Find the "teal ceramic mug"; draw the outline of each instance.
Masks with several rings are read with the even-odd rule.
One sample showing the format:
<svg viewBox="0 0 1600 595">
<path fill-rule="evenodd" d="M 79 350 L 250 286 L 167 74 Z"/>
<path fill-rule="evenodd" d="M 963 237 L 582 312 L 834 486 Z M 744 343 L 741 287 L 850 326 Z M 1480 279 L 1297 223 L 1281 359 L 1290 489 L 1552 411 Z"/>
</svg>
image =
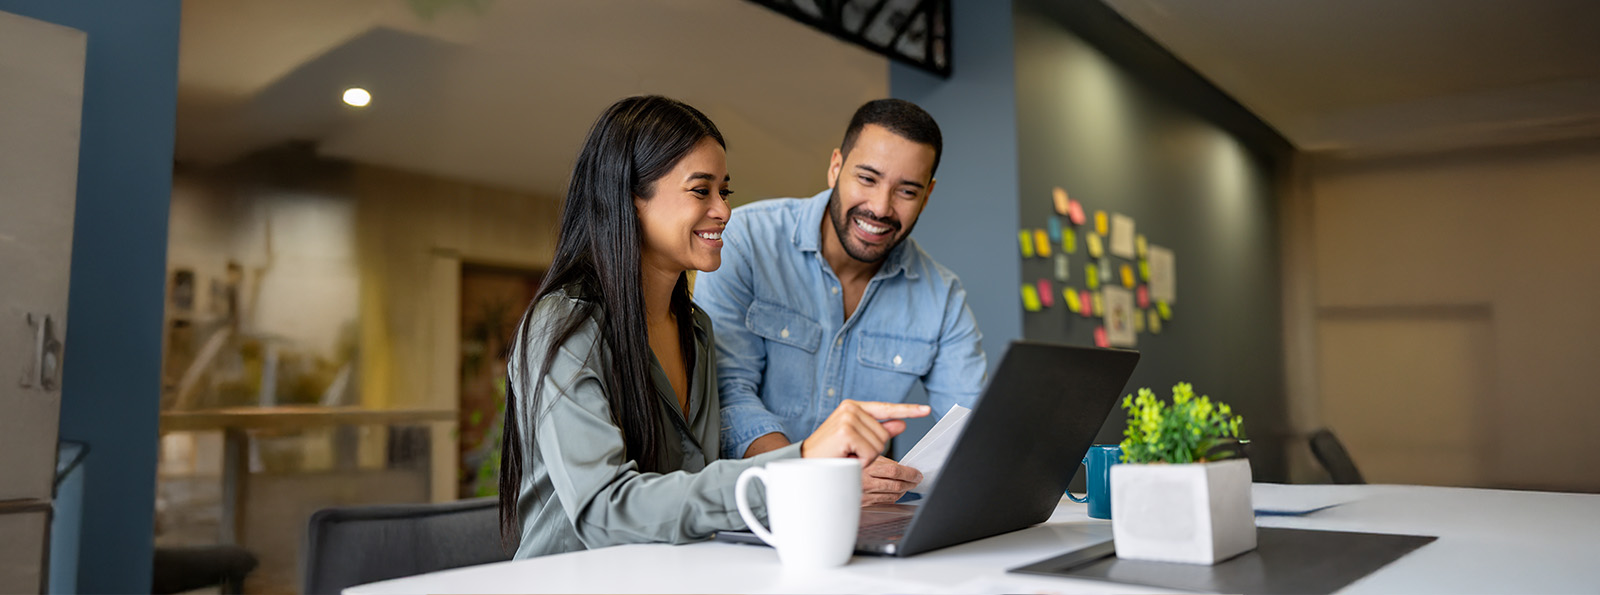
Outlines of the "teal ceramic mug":
<svg viewBox="0 0 1600 595">
<path fill-rule="evenodd" d="M 1075 502 L 1088 504 L 1088 515 L 1095 519 L 1112 519 L 1109 476 L 1111 466 L 1120 463 L 1122 454 L 1119 445 L 1094 445 L 1090 447 L 1081 464 L 1085 467 L 1086 495 L 1081 499 L 1069 492 L 1065 495 Z"/>
</svg>

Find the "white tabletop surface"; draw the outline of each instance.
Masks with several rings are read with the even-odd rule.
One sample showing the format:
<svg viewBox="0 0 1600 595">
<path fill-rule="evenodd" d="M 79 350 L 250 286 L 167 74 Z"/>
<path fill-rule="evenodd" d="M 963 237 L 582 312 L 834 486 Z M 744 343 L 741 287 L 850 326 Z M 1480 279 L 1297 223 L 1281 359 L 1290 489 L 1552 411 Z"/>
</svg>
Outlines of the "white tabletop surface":
<svg viewBox="0 0 1600 595">
<path fill-rule="evenodd" d="M 1028 529 L 902 559 L 857 556 L 845 566 L 825 571 L 785 572 L 773 550 L 764 547 L 708 542 L 685 545 L 630 545 L 479 566 L 375 583 L 345 590 L 346 594 L 594 592 L 709 593 L 1073 593 L 1166 592 L 1148 587 L 1016 574 L 1005 571 L 1111 538 L 1109 522 L 1087 518 L 1085 506 L 1063 499 L 1050 521 Z M 1312 498 L 1352 499 L 1348 503 L 1300 517 L 1258 517 L 1258 526 L 1439 536 L 1436 540 L 1347 587 L 1340 593 L 1600 593 L 1600 495 L 1408 486 L 1292 486 Z"/>
</svg>

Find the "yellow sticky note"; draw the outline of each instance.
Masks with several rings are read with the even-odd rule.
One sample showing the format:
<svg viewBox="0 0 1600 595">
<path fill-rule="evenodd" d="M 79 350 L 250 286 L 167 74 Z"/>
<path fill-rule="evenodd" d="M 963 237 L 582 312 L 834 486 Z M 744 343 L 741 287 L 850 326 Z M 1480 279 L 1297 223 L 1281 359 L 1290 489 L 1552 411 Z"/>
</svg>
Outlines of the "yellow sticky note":
<svg viewBox="0 0 1600 595">
<path fill-rule="evenodd" d="M 1090 256 L 1094 258 L 1101 258 L 1103 254 L 1102 234 L 1092 233 L 1087 235 L 1086 244 Z"/>
<path fill-rule="evenodd" d="M 1076 252 L 1076 234 L 1073 228 L 1064 228 L 1062 231 L 1062 247 L 1063 251 L 1069 254 Z"/>
<path fill-rule="evenodd" d="M 1142 259 L 1147 257 L 1148 247 L 1146 236 L 1141 234 L 1136 236 L 1136 253 L 1138 257 Z"/>
<path fill-rule="evenodd" d="M 1051 254 L 1051 245 L 1047 231 L 1044 229 L 1035 229 L 1034 233 L 1035 251 L 1036 255 L 1042 258 L 1048 258 Z"/>
<path fill-rule="evenodd" d="M 1097 290 L 1099 283 L 1099 278 L 1097 266 L 1093 263 L 1087 263 L 1085 269 L 1086 284 L 1089 290 Z"/>
<path fill-rule="evenodd" d="M 1140 280 L 1148 282 L 1150 279 L 1150 269 L 1148 261 L 1142 260 L 1138 262 Z"/>
<path fill-rule="evenodd" d="M 1095 222 L 1095 229 L 1098 234 L 1103 236 L 1108 234 L 1108 217 L 1105 211 L 1096 211 L 1094 218 Z"/>
<path fill-rule="evenodd" d="M 1160 334 L 1162 327 L 1162 319 L 1156 311 L 1148 311 L 1149 323 L 1148 327 L 1152 334 Z"/>
<path fill-rule="evenodd" d="M 1136 315 L 1132 316 L 1134 329 L 1136 333 L 1141 333 L 1146 331 L 1145 317 L 1143 312 L 1136 312 Z"/>
<path fill-rule="evenodd" d="M 1021 285 L 1021 292 L 1023 303 L 1025 310 L 1029 312 L 1037 312 L 1041 310 L 1041 305 L 1037 290 L 1033 285 Z"/>
<path fill-rule="evenodd" d="M 1161 301 L 1156 304 L 1156 311 L 1158 312 L 1161 319 L 1171 320 L 1171 310 L 1169 304 L 1163 301 Z"/>
<path fill-rule="evenodd" d="M 1074 313 L 1079 313 L 1081 306 L 1077 292 L 1071 288 L 1063 288 L 1063 296 L 1066 304 L 1069 310 Z"/>
<path fill-rule="evenodd" d="M 1027 230 L 1019 231 L 1019 241 L 1023 258 L 1032 258 L 1034 255 L 1034 241 L 1031 233 Z"/>
<path fill-rule="evenodd" d="M 1122 264 L 1120 271 L 1122 280 L 1124 287 L 1131 289 L 1135 287 L 1135 281 L 1134 272 L 1132 266 L 1128 264 Z"/>
<path fill-rule="evenodd" d="M 1104 301 L 1100 292 L 1096 292 L 1092 294 L 1092 312 L 1094 316 L 1099 317 L 1104 315 Z"/>
</svg>

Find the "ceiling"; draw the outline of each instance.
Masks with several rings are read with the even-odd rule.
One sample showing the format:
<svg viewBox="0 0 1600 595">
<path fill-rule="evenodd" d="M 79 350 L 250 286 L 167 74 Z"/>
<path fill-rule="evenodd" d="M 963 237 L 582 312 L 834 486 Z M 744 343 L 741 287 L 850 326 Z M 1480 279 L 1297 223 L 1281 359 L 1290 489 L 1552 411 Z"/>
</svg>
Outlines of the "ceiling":
<svg viewBox="0 0 1600 595">
<path fill-rule="evenodd" d="M 1395 154 L 1600 137 L 1600 2 L 1589 0 L 1104 0 L 1107 4 L 1304 150 L 1352 154 Z"/>
<path fill-rule="evenodd" d="M 613 100 L 640 93 L 665 94 L 700 108 L 718 124 L 727 139 L 733 186 L 743 198 L 808 194 L 824 186 L 827 157 L 856 106 L 887 94 L 887 60 L 743 0 L 675 0 L 671 2 L 478 0 L 184 0 L 180 51 L 177 159 L 198 164 L 227 162 L 249 152 L 296 139 L 314 141 L 320 154 L 522 190 L 545 196 L 562 196 L 574 156 L 591 121 Z M 371 106 L 360 110 L 342 105 L 339 97 L 348 86 L 363 86 L 373 94 Z"/>
</svg>

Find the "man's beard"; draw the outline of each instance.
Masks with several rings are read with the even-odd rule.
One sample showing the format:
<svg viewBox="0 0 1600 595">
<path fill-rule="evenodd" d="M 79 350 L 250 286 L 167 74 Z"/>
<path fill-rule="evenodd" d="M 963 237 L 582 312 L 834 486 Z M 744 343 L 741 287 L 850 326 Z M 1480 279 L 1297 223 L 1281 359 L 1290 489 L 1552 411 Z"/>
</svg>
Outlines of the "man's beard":
<svg viewBox="0 0 1600 595">
<path fill-rule="evenodd" d="M 891 227 L 892 232 L 898 232 L 901 227 L 899 221 L 880 219 L 872 216 L 860 210 L 861 206 L 853 207 L 849 213 L 842 213 L 842 204 L 836 186 L 830 192 L 828 210 L 838 241 L 849 256 L 861 262 L 872 263 L 883 261 L 897 245 L 907 237 L 914 228 L 915 223 L 902 234 L 897 235 L 894 240 L 879 251 L 875 251 L 871 248 L 856 245 L 849 228 L 854 225 L 852 220 L 857 217 L 878 224 Z"/>
</svg>

